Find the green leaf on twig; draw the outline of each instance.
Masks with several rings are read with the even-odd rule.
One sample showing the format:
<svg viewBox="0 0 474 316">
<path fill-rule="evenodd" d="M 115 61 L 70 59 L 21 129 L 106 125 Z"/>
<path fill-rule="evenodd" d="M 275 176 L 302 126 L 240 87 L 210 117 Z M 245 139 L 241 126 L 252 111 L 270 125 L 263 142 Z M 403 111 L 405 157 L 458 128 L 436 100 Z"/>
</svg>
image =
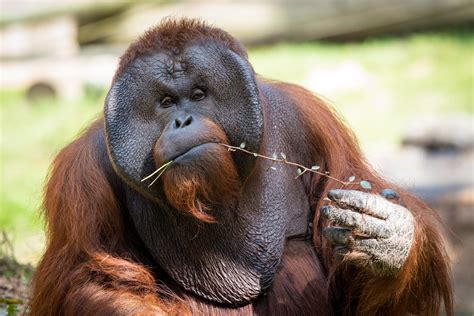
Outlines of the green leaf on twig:
<svg viewBox="0 0 474 316">
<path fill-rule="evenodd" d="M 367 189 L 372 189 L 372 187 L 371 183 L 366 180 L 361 180 L 363 181 L 359 181 L 361 182 L 359 183 L 362 188 Z"/>
</svg>

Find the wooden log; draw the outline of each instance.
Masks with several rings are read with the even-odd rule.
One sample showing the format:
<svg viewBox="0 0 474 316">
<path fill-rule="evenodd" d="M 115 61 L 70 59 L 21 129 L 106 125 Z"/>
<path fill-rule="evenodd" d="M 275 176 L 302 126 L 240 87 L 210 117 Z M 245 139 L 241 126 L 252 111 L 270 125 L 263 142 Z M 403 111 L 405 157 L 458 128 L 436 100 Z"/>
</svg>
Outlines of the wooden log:
<svg viewBox="0 0 474 316">
<path fill-rule="evenodd" d="M 358 38 L 370 35 L 447 25 L 455 23 L 474 21 L 474 3 L 469 0 L 401 0 L 397 1 L 385 0 L 318 0 L 314 1 L 298 1 L 228 2 L 215 2 L 211 3 L 191 1 L 158 5 L 148 3 L 135 6 L 118 16 L 80 27 L 80 39 L 88 33 L 88 40 L 99 38 L 111 42 L 128 43 L 147 28 L 158 23 L 161 19 L 170 16 L 184 16 L 200 18 L 226 30 L 247 44 L 272 42 L 278 40 L 300 41 L 322 39 L 337 39 Z"/>
</svg>

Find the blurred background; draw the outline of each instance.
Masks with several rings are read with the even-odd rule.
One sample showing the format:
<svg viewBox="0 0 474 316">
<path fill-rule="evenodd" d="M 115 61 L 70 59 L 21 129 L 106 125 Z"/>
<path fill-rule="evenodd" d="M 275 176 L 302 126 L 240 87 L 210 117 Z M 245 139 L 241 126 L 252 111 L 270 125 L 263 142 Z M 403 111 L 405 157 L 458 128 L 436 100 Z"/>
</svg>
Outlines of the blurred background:
<svg viewBox="0 0 474 316">
<path fill-rule="evenodd" d="M 454 268 L 457 315 L 474 314 L 474 274 L 470 265 L 474 258 L 474 113 L 473 49 L 474 2 L 467 0 L 404 0 L 224 1 L 183 0 L 179 1 L 42 1 L 0 0 L 0 107 L 1 111 L 0 168 L 0 316 L 16 308 L 19 302 L 26 299 L 28 278 L 44 247 L 43 221 L 39 213 L 43 186 L 48 167 L 55 154 L 101 113 L 104 99 L 120 55 L 137 36 L 167 16 L 197 17 L 224 29 L 242 41 L 249 49 L 250 60 L 257 72 L 265 77 L 300 84 L 331 101 L 357 134 L 366 153 L 374 166 L 389 178 L 421 196 L 436 209 L 445 221 Z M 12 303 L 4 298 L 19 300 Z"/>
</svg>

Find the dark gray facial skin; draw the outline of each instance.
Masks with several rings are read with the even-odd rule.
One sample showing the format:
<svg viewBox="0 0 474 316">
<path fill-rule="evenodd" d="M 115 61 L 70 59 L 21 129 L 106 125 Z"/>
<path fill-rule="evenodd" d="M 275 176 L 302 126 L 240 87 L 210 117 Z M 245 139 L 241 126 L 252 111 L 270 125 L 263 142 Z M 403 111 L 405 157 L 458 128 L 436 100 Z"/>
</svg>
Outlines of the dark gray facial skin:
<svg viewBox="0 0 474 316">
<path fill-rule="evenodd" d="M 217 222 L 206 223 L 172 208 L 164 196 L 161 181 L 150 188 L 139 180 L 156 170 L 151 150 L 159 138 L 166 139 L 163 146 L 170 146 L 169 160 L 211 139 L 201 139 L 200 124 L 206 119 L 211 120 L 224 131 L 231 145 L 238 145 L 244 141 L 249 150 L 271 156 L 273 152 L 285 152 L 292 161 L 306 162 L 307 158 L 302 145 L 305 141 L 301 131 L 286 122 L 298 122 L 296 111 L 277 91 L 266 85 L 257 86 L 254 73 L 248 62 L 226 48 L 212 44 L 200 44 L 189 47 L 178 55 L 158 53 L 137 58 L 122 76 L 115 81 L 107 97 L 105 111 L 107 146 L 114 169 L 131 189 L 126 191 L 126 202 L 138 234 L 158 264 L 182 287 L 198 296 L 220 303 L 240 305 L 255 299 L 264 289 L 269 287 L 280 262 L 286 236 L 301 234 L 306 231 L 309 206 L 302 179 L 294 180 L 295 170 L 287 166 L 276 165 L 276 171 L 270 168 L 273 163 L 236 152 L 231 154 L 242 184 L 237 200 L 227 205 L 215 206 L 210 212 Z M 178 118 L 182 124 L 191 115 L 192 123 L 181 131 L 171 128 Z M 205 92 L 205 98 L 193 101 L 192 92 L 197 88 Z M 194 152 L 196 159 L 206 154 L 206 144 Z M 162 106 L 161 102 L 165 96 L 172 96 L 174 104 Z M 193 156 L 180 162 L 193 163 Z M 172 137 L 166 133 L 187 133 Z"/>
</svg>

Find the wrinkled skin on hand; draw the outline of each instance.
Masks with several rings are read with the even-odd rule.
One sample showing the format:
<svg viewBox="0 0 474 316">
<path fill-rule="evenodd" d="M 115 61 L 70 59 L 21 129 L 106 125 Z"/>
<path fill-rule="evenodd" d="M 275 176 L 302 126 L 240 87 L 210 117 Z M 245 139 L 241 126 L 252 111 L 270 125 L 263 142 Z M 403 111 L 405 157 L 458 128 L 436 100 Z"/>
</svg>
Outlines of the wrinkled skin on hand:
<svg viewBox="0 0 474 316">
<path fill-rule="evenodd" d="M 328 194 L 329 199 L 336 205 L 328 205 L 321 208 L 321 215 L 328 219 L 334 226 L 330 226 L 323 229 L 323 236 L 333 245 L 336 258 L 351 262 L 360 267 L 372 269 L 376 275 L 385 276 L 392 276 L 397 274 L 407 260 L 413 242 L 414 230 L 414 218 L 408 209 L 389 200 L 397 200 L 398 196 L 393 190 L 387 189 L 380 195 L 367 193 L 355 190 L 331 190 Z"/>
</svg>

